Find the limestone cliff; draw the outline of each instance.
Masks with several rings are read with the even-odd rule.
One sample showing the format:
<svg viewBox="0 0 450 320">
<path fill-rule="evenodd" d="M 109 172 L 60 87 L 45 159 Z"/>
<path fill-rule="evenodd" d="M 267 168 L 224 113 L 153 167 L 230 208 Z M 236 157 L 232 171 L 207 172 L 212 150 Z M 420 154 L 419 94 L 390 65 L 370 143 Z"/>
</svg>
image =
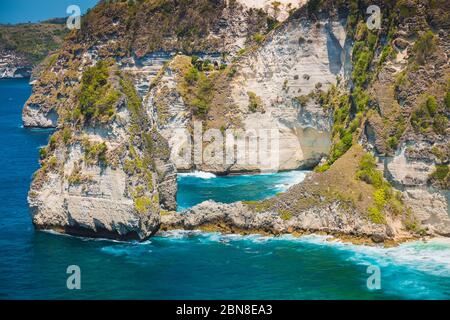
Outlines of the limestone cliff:
<svg viewBox="0 0 450 320">
<path fill-rule="evenodd" d="M 218 230 L 223 232 L 254 233 L 263 233 L 275 235 L 286 233 L 312 233 L 317 232 L 331 234 L 343 237 L 347 236 L 369 242 L 400 241 L 413 237 L 411 233 L 405 229 L 401 220 L 414 221 L 402 209 L 400 200 L 391 201 L 388 205 L 392 207 L 380 221 L 368 213 L 375 200 L 370 196 L 376 191 L 374 187 L 360 180 L 357 173 L 359 165 L 363 158 L 363 149 L 359 146 L 355 146 L 341 158 L 327 172 L 309 174 L 303 183 L 293 186 L 286 192 L 264 201 L 250 201 L 231 204 L 219 204 L 212 202 L 205 202 L 180 214 L 176 213 L 162 215 L 162 230 L 177 229 L 177 228 L 192 229 Z M 399 197 L 398 193 L 392 197 Z"/>
<path fill-rule="evenodd" d="M 367 92 L 371 109 L 367 114 L 362 142 L 366 149 L 373 151 L 378 157 L 383 166 L 385 177 L 397 188 L 403 192 L 405 203 L 411 208 L 420 224 L 431 233 L 446 236 L 450 235 L 449 180 L 449 149 L 450 129 L 449 121 L 450 109 L 449 25 L 448 18 L 450 8 L 446 2 L 417 1 L 400 3 L 390 9 L 391 23 L 399 26 L 388 34 L 386 39 L 380 39 L 371 68 L 372 77 L 367 87 Z"/>
<path fill-rule="evenodd" d="M 339 78 L 345 79 L 351 69 L 350 57 L 350 44 L 346 36 L 345 26 L 346 20 L 345 14 L 334 13 L 321 15 L 317 21 L 309 22 L 306 10 L 301 10 L 277 29 L 259 38 L 238 52 L 238 56 L 231 59 L 222 56 L 200 55 L 195 61 L 186 57 L 176 56 L 167 64 L 153 84 L 146 98 L 146 104 L 155 118 L 162 133 L 168 140 L 175 154 L 191 143 L 192 123 L 196 120 L 203 120 L 207 129 L 214 128 L 222 130 L 233 128 L 241 128 L 247 131 L 256 130 L 276 130 L 279 134 L 279 148 L 273 151 L 279 159 L 278 170 L 284 170 L 314 167 L 329 151 L 331 144 L 332 113 L 321 107 L 316 97 L 336 85 Z M 258 164 L 225 164 L 219 159 L 211 163 L 193 163 L 193 158 L 176 162 L 178 168 L 184 170 L 194 169 L 219 173 L 229 172 L 259 171 Z M 196 91 L 208 82 L 212 83 L 212 93 L 199 92 L 192 95 L 189 91 Z M 201 75 L 192 83 L 186 80 L 191 72 L 197 73 L 195 67 L 207 75 Z M 216 67 L 211 70 L 203 70 L 202 61 L 211 61 Z M 258 146 L 248 152 L 258 153 Z"/>
<path fill-rule="evenodd" d="M 36 226 L 44 228 L 51 227 L 73 233 L 144 238 L 159 229 L 161 212 L 163 229 L 205 227 L 228 231 L 261 231 L 274 233 L 311 231 L 350 235 L 380 241 L 427 235 L 449 235 L 448 190 L 449 182 L 449 133 L 448 4 L 444 1 L 404 1 L 400 2 L 366 1 L 309 1 L 298 9 L 283 3 L 271 7 L 264 1 L 219 1 L 195 0 L 187 6 L 185 2 L 148 0 L 140 2 L 102 2 L 84 17 L 81 30 L 72 32 L 59 50 L 44 61 L 38 70 L 32 93 L 23 110 L 24 126 L 55 127 L 57 131 L 42 155 L 42 168 L 35 177 L 29 199 Z M 315 172 L 302 183 L 271 199 L 226 205 L 211 203 L 201 205 L 182 214 L 168 212 L 176 207 L 176 171 L 196 169 L 223 174 L 262 171 L 258 163 L 223 162 L 222 154 L 210 146 L 218 139 L 213 134 L 200 142 L 206 153 L 199 154 L 190 150 L 196 132 L 205 133 L 210 128 L 220 135 L 230 130 L 271 130 L 277 132 L 277 147 L 271 150 L 279 160 L 277 170 L 315 167 Z M 377 3 L 382 13 L 380 28 L 368 29 L 366 8 Z M 107 63 L 109 76 L 98 86 L 91 83 L 93 71 Z M 258 154 L 259 145 L 250 145 L 244 155 Z M 134 119 L 134 110 L 139 110 L 139 119 Z"/>
<path fill-rule="evenodd" d="M 27 63 L 23 57 L 18 56 L 12 51 L 5 51 L 0 54 L 0 79 L 13 78 L 25 78 L 30 76 L 32 69 L 31 65 Z"/>
</svg>

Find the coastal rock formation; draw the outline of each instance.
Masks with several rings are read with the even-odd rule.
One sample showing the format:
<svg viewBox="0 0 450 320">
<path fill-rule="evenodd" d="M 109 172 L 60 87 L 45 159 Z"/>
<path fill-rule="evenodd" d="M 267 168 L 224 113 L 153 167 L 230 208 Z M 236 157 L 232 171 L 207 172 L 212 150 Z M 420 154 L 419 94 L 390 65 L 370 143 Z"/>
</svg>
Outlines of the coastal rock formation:
<svg viewBox="0 0 450 320">
<path fill-rule="evenodd" d="M 368 117 L 365 127 L 364 146 L 378 156 L 383 167 L 385 176 L 391 184 L 403 192 L 405 202 L 416 216 L 420 225 L 431 233 L 438 235 L 449 235 L 449 222 L 450 208 L 448 202 L 448 190 L 450 186 L 449 163 L 448 155 L 450 134 L 449 113 L 450 104 L 449 30 L 448 23 L 439 17 L 449 7 L 442 4 L 431 6 L 423 2 L 415 4 L 409 3 L 401 5 L 404 14 L 397 17 L 401 22 L 399 30 L 390 36 L 390 41 L 385 46 L 385 54 L 378 57 L 379 69 L 368 89 L 374 110 Z M 427 31 L 431 25 L 437 32 Z M 406 12 L 414 12 L 414 16 Z"/>
<path fill-rule="evenodd" d="M 350 45 L 345 32 L 345 17 L 325 15 L 313 23 L 304 18 L 308 16 L 304 13 L 292 18 L 275 31 L 259 39 L 260 44 L 254 44 L 240 53 L 240 57 L 227 69 L 228 60 L 217 56 L 203 55 L 199 56 L 199 61 L 211 61 L 223 66 L 223 70 L 208 71 L 204 82 L 210 82 L 213 89 L 209 98 L 206 94 L 195 94 L 191 97 L 189 92 L 203 85 L 202 78 L 193 84 L 185 81 L 189 74 L 198 63 L 185 56 L 175 56 L 162 70 L 146 98 L 145 103 L 156 120 L 162 133 L 169 141 L 174 155 L 193 144 L 193 121 L 203 121 L 204 130 L 214 128 L 224 131 L 228 129 L 241 129 L 245 132 L 276 131 L 276 138 L 269 138 L 270 142 L 277 138 L 278 147 L 270 152 L 277 160 L 278 164 L 275 170 L 284 170 L 314 167 L 329 151 L 331 144 L 332 115 L 329 111 L 323 109 L 317 99 L 320 94 L 337 85 L 337 78 L 346 78 L 351 68 L 350 59 Z M 220 173 L 259 171 L 259 163 L 224 163 L 223 158 L 216 159 L 209 163 L 205 160 L 197 163 L 192 157 L 187 159 L 174 160 L 180 170 L 199 170 Z M 260 152 L 260 146 L 250 146 L 249 154 Z"/>
<path fill-rule="evenodd" d="M 420 223 L 423 227 L 427 228 L 430 234 L 449 237 L 450 235 L 450 223 L 449 206 L 448 206 L 450 195 L 448 191 L 433 190 L 426 188 L 409 188 L 404 191 L 405 197 L 405 201 L 411 208 Z"/>
<path fill-rule="evenodd" d="M 23 110 L 23 122 L 26 127 L 57 127 L 58 109 L 62 108 L 61 89 L 75 81 L 80 69 L 84 68 L 86 60 L 95 62 L 109 56 L 114 56 L 122 70 L 131 73 L 140 96 L 146 97 L 145 103 L 172 148 L 172 154 L 178 154 L 178 147 L 184 148 L 186 143 L 192 143 L 192 138 L 187 132 L 192 129 L 192 122 L 196 120 L 205 122 L 205 127 L 223 130 L 230 129 L 277 131 L 275 139 L 280 142 L 279 147 L 271 151 L 277 159 L 277 165 L 271 171 L 313 167 L 328 153 L 330 146 L 331 114 L 320 107 L 313 96 L 336 84 L 337 78 L 349 71 L 348 58 L 350 50 L 344 29 L 345 19 L 337 16 L 325 16 L 317 23 L 307 23 L 305 13 L 289 21 L 264 40 L 262 20 L 265 16 L 263 11 L 255 11 L 256 2 L 248 6 L 243 3 L 226 6 L 220 5 L 214 9 L 218 16 L 207 34 L 205 43 L 198 43 L 196 52 L 203 51 L 199 56 L 205 61 L 211 61 L 220 66 L 233 65 L 232 69 L 224 69 L 222 73 L 227 72 L 230 77 L 211 75 L 207 81 L 212 81 L 215 91 L 205 106 L 207 115 L 196 115 L 194 100 L 183 94 L 182 83 L 186 70 L 173 70 L 180 59 L 176 50 L 185 44 L 181 41 L 170 43 L 164 40 L 160 43 L 164 51 L 152 52 L 139 41 L 139 37 L 145 34 L 141 25 L 136 25 L 138 38 L 134 39 L 136 55 L 124 58 L 117 48 L 117 40 L 128 36 L 118 23 L 112 23 L 115 30 L 105 30 L 106 35 L 110 32 L 115 35 L 105 38 L 95 32 L 93 36 L 98 37 L 82 54 L 84 58 L 71 68 L 73 75 L 69 79 L 61 72 L 69 66 L 58 59 L 53 65 L 43 71 L 33 86 L 33 93 Z M 195 169 L 219 173 L 261 171 L 261 163 L 224 163 L 223 159 L 196 162 L 173 159 L 181 171 Z M 261 101 L 256 110 L 249 110 L 250 96 L 256 101 Z M 219 37 L 225 40 L 213 51 L 209 48 Z M 242 52 L 247 51 L 236 63 L 231 63 L 238 53 Z M 85 46 L 85 32 L 76 41 Z M 250 147 L 249 154 L 259 151 L 260 146 Z M 89 29 L 91 21 L 88 16 L 85 29 Z M 112 16 L 102 17 L 115 20 Z M 185 69 L 191 62 L 185 62 Z"/>
<path fill-rule="evenodd" d="M 103 59 L 114 58 L 123 71 L 130 73 L 140 95 L 146 95 L 154 79 L 166 62 L 180 51 L 192 54 L 198 52 L 215 54 L 228 53 L 232 55 L 250 41 L 253 34 L 267 30 L 267 14 L 263 11 L 248 8 L 237 2 L 227 5 L 227 1 L 211 1 L 197 0 L 189 4 L 170 1 L 156 5 L 149 1 L 139 4 L 113 3 L 101 3 L 94 8 L 83 19 L 83 25 L 79 32 L 73 32 L 57 54 L 51 56 L 41 64 L 36 73 L 36 80 L 33 84 L 33 94 L 23 108 L 23 122 L 25 127 L 55 127 L 54 115 L 59 115 L 61 109 L 65 109 L 64 104 L 71 99 L 70 94 L 80 79 L 82 70 L 90 64 Z M 179 29 L 175 31 L 174 25 L 178 25 Z M 207 11 L 208 15 L 200 14 Z"/>
<path fill-rule="evenodd" d="M 39 228 L 51 228 L 74 234 L 144 239 L 156 232 L 162 223 L 163 229 L 204 227 L 210 230 L 279 233 L 290 232 L 323 232 L 369 238 L 376 242 L 430 235 L 448 235 L 449 141 L 449 103 L 448 26 L 444 4 L 423 1 L 391 3 L 376 1 L 383 13 L 380 29 L 369 28 L 365 16 L 369 1 L 338 3 L 331 1 L 310 1 L 298 9 L 290 9 L 286 1 L 268 6 L 266 1 L 221 1 L 195 0 L 190 3 L 169 1 L 101 2 L 84 17 L 81 30 L 72 32 L 58 51 L 50 56 L 36 69 L 32 95 L 23 109 L 24 126 L 58 128 L 47 147 L 41 151 L 41 168 L 35 176 L 29 196 L 34 223 Z M 199 170 L 223 174 L 314 167 L 315 171 L 305 181 L 270 199 L 230 204 L 204 203 L 181 214 L 172 212 L 176 207 L 176 170 Z M 243 148 L 243 159 L 258 155 L 257 162 L 239 162 L 236 146 L 219 144 L 230 137 L 231 141 L 258 141 Z M 263 141 L 271 146 L 269 154 L 277 158 L 276 167 L 262 168 L 261 161 L 270 157 L 260 154 Z M 262 141 L 245 133 L 266 130 L 277 134 Z M 276 12 L 281 6 L 287 15 L 277 21 Z M 234 154 L 230 162 L 224 162 L 224 150 Z"/>
<path fill-rule="evenodd" d="M 161 217 L 161 228 L 164 230 L 180 228 L 185 229 L 202 229 L 213 231 L 247 233 L 266 233 L 276 235 L 291 233 L 320 232 L 335 235 L 366 239 L 373 242 L 398 241 L 414 237 L 414 230 L 404 226 L 414 223 L 415 218 L 406 212 L 403 201 L 394 194 L 387 204 L 386 213 L 377 212 L 377 193 L 374 187 L 368 184 L 359 178 L 358 167 L 367 157 L 360 146 L 355 146 L 334 164 L 332 168 L 323 173 L 310 173 L 304 181 L 292 187 L 287 191 L 267 200 L 241 202 L 230 204 L 219 204 L 211 201 L 205 202 L 181 213 L 174 213 L 166 214 Z M 394 192 L 391 188 L 385 193 Z"/>
<path fill-rule="evenodd" d="M 14 52 L 8 52 L 2 51 L 4 52 L 0 52 L 0 79 L 11 78 L 28 78 L 31 74 L 31 66 L 24 61 L 24 59 L 18 56 L 16 56 Z"/>
<path fill-rule="evenodd" d="M 167 142 L 153 129 L 149 120 L 144 116 L 145 111 L 131 81 L 112 64 L 99 62 L 84 72 L 77 110 L 51 137 L 49 145 L 41 150 L 41 168 L 34 176 L 28 198 L 34 225 L 41 229 L 52 229 L 76 235 L 91 235 L 124 239 L 145 239 L 158 230 L 160 208 L 175 210 L 176 183 L 175 168 L 170 162 Z"/>
</svg>

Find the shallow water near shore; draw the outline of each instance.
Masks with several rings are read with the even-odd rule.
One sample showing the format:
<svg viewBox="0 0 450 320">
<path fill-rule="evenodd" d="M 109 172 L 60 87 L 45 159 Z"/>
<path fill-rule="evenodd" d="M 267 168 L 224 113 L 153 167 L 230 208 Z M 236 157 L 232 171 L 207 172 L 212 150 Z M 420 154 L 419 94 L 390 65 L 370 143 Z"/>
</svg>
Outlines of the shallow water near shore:
<svg viewBox="0 0 450 320">
<path fill-rule="evenodd" d="M 427 242 L 406 243 L 394 248 L 359 246 L 333 241 L 329 237 L 317 236 L 294 237 L 284 236 L 275 238 L 259 236 L 222 235 L 214 233 L 175 231 L 161 234 L 142 243 L 80 238 L 34 231 L 27 207 L 26 197 L 32 174 L 38 167 L 38 148 L 46 143 L 51 130 L 30 130 L 21 127 L 21 109 L 31 90 L 26 80 L 1 80 L 0 85 L 0 130 L 3 137 L 0 148 L 0 299 L 117 299 L 121 298 L 136 299 L 421 299 L 450 299 L 450 241 L 438 239 Z M 302 172 L 271 175 L 219 178 L 209 175 L 209 179 L 197 175 L 180 176 L 181 184 L 179 198 L 186 208 L 201 201 L 211 187 L 214 192 L 208 196 L 222 201 L 249 200 L 263 198 L 284 190 L 297 179 L 302 179 Z M 78 265 L 81 269 L 81 290 L 69 291 L 66 286 L 68 265 Z M 379 266 L 381 271 L 381 290 L 367 289 L 367 268 L 370 264 Z M 196 199 L 188 194 L 190 182 L 196 184 Z"/>
<path fill-rule="evenodd" d="M 283 192 L 293 185 L 302 182 L 306 175 L 307 171 L 290 171 L 277 173 L 245 175 L 219 176 L 209 173 L 201 172 L 187 173 L 178 175 L 178 192 L 177 197 L 178 211 L 182 211 L 204 201 L 212 199 L 217 202 L 229 203 L 238 201 L 251 200 L 261 200 L 275 195 L 280 192 Z"/>
</svg>

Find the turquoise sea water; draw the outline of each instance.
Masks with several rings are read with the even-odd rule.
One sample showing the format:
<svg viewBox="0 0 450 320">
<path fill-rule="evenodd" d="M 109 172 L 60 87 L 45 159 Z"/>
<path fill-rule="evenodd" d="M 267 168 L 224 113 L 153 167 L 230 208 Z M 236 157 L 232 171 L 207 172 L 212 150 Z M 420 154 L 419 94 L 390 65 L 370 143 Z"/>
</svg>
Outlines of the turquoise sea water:
<svg viewBox="0 0 450 320">
<path fill-rule="evenodd" d="M 213 199 L 218 202 L 228 203 L 243 200 L 261 200 L 273 196 L 278 193 L 285 191 L 291 186 L 302 181 L 307 173 L 303 171 L 291 171 L 269 174 L 246 175 L 234 176 L 220 176 L 216 177 L 214 174 L 201 172 L 189 173 L 182 173 L 178 175 L 178 185 L 177 202 L 179 211 L 186 209 L 206 200 Z"/>
<path fill-rule="evenodd" d="M 389 249 L 351 245 L 328 241 L 326 237 L 310 236 L 297 239 L 287 237 L 271 238 L 191 232 L 174 232 L 157 236 L 144 243 L 83 239 L 35 231 L 32 226 L 27 207 L 26 196 L 32 173 L 38 168 L 38 148 L 46 143 L 50 131 L 25 129 L 21 127 L 21 107 L 30 94 L 30 88 L 25 80 L 1 80 L 0 85 L 0 211 L 0 299 L 51 299 L 101 299 L 129 298 L 134 299 L 386 299 L 450 299 L 450 241 L 438 240 L 428 243 L 416 242 Z M 185 207 L 200 202 L 209 197 L 223 201 L 264 197 L 280 191 L 302 176 L 301 172 L 278 175 L 217 178 L 198 173 L 194 176 L 181 176 L 179 199 Z M 81 291 L 71 291 L 66 288 L 66 270 L 69 265 L 78 265 L 81 269 Z M 381 271 L 381 290 L 369 290 L 366 285 L 368 265 L 377 265 Z"/>
</svg>

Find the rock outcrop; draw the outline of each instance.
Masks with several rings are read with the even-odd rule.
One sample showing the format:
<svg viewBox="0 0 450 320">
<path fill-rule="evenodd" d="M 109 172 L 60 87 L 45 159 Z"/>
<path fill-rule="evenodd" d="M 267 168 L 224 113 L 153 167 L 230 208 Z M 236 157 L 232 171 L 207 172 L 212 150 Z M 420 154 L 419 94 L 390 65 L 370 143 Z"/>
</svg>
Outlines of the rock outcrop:
<svg viewBox="0 0 450 320">
<path fill-rule="evenodd" d="M 345 79 L 351 70 L 350 55 L 350 43 L 346 37 L 345 24 L 345 16 L 333 15 L 323 15 L 318 21 L 309 22 L 304 10 L 295 17 L 291 18 L 279 28 L 261 39 L 261 43 L 248 47 L 235 62 L 226 67 L 230 61 L 219 56 L 200 55 L 201 61 L 211 61 L 224 67 L 223 71 L 211 71 L 207 81 L 213 81 L 214 91 L 205 106 L 206 115 L 199 115 L 195 103 L 186 92 L 193 89 L 184 80 L 188 71 L 198 62 L 191 63 L 190 58 L 177 56 L 170 61 L 162 71 L 146 98 L 146 104 L 172 148 L 172 152 L 176 155 L 193 144 L 193 121 L 203 121 L 204 130 L 214 128 L 224 131 L 228 129 L 241 129 L 245 132 L 255 132 L 259 130 L 276 131 L 278 148 L 270 151 L 277 158 L 278 166 L 274 170 L 287 170 L 301 168 L 312 168 L 329 152 L 331 144 L 332 113 L 322 108 L 316 97 L 337 85 L 337 78 Z M 221 173 L 260 171 L 259 163 L 224 163 L 222 157 L 209 163 L 205 161 L 197 162 L 192 158 L 173 159 L 180 170 L 198 170 Z M 260 146 L 250 147 L 249 154 L 260 152 Z M 228 74 L 224 81 L 223 73 Z"/>
<path fill-rule="evenodd" d="M 384 45 L 385 54 L 380 53 L 376 61 L 379 65 L 376 75 L 368 89 L 374 110 L 368 117 L 365 128 L 364 146 L 378 156 L 383 166 L 384 174 L 390 183 L 403 192 L 405 202 L 412 210 L 418 219 L 418 223 L 432 234 L 449 235 L 450 208 L 448 202 L 448 193 L 450 177 L 448 173 L 449 164 L 448 160 L 450 132 L 450 101 L 449 29 L 448 22 L 441 19 L 443 12 L 448 12 L 448 5 L 441 4 L 433 6 L 421 1 L 417 3 L 406 3 L 399 6 L 403 13 L 397 17 L 399 28 Z M 436 32 L 427 31 L 431 26 Z"/>
<path fill-rule="evenodd" d="M 97 65 L 86 70 L 83 76 L 79 107 L 80 113 L 73 114 L 51 137 L 49 145 L 41 151 L 41 169 L 35 174 L 29 194 L 29 201 L 33 222 L 38 229 L 53 229 L 75 235 L 99 236 L 126 239 L 145 239 L 158 230 L 160 222 L 160 207 L 170 210 L 176 209 L 176 183 L 175 168 L 170 162 L 167 142 L 152 128 L 151 122 L 146 118 L 144 109 L 131 81 L 114 66 L 99 62 Z"/>
<path fill-rule="evenodd" d="M 211 201 L 206 201 L 182 213 L 175 213 L 161 216 L 162 230 L 179 229 L 184 229 L 188 230 L 201 229 L 213 230 L 228 233 L 259 233 L 277 235 L 292 233 L 324 233 L 336 235 L 344 235 L 367 239 L 377 243 L 385 241 L 393 238 L 393 233 L 388 227 L 368 221 L 366 217 L 355 211 L 344 211 L 338 202 L 320 206 L 312 207 L 301 212 L 297 215 L 288 219 L 281 217 L 279 213 L 273 211 L 255 212 L 241 202 L 230 204 L 222 204 Z"/>
<path fill-rule="evenodd" d="M 358 168 L 359 164 L 365 156 L 361 147 L 355 145 L 327 171 L 323 173 L 310 173 L 303 182 L 290 188 L 285 192 L 267 200 L 242 202 L 230 204 L 223 204 L 207 201 L 181 213 L 168 213 L 161 217 L 161 230 L 178 229 L 200 229 L 214 231 L 240 233 L 260 233 L 276 235 L 287 233 L 296 233 L 300 234 L 319 232 L 344 237 L 357 238 L 371 242 L 401 241 L 416 237 L 414 230 L 409 229 L 404 226 L 414 223 L 414 217 L 407 213 L 404 206 L 403 200 L 391 199 L 388 206 L 393 206 L 382 215 L 368 214 L 376 201 L 372 196 L 376 192 L 375 188 L 358 178 Z M 394 202 L 399 208 L 393 208 Z"/>
<path fill-rule="evenodd" d="M 12 51 L 8 52 L 4 51 L 0 53 L 0 79 L 13 78 L 26 78 L 31 76 L 32 66 L 26 62 L 23 58 L 18 56 Z"/>
<path fill-rule="evenodd" d="M 278 165 L 271 170 L 286 170 L 300 168 L 312 168 L 329 152 L 332 118 L 330 113 L 322 109 L 313 97 L 316 91 L 324 91 L 336 83 L 338 76 L 344 77 L 349 69 L 348 65 L 349 47 L 344 27 L 345 17 L 325 15 L 319 22 L 309 23 L 305 12 L 294 19 L 290 19 L 281 27 L 268 36 L 262 36 L 262 27 L 250 23 L 261 20 L 253 7 L 260 4 L 253 3 L 248 7 L 243 3 L 217 8 L 218 20 L 214 22 L 205 40 L 212 42 L 219 37 L 225 41 L 212 51 L 199 42 L 197 51 L 203 60 L 210 60 L 222 66 L 230 65 L 237 73 L 228 79 L 223 91 L 217 94 L 230 97 L 224 101 L 219 97 L 213 99 L 208 114 L 201 119 L 192 114 L 192 107 L 180 91 L 183 74 L 174 70 L 172 61 L 178 57 L 177 50 L 183 45 L 182 41 L 171 43 L 162 42 L 165 51 L 143 53 L 139 40 L 135 39 L 136 50 L 139 54 L 124 58 L 117 50 L 116 40 L 126 37 L 118 22 L 111 22 L 114 28 L 113 36 L 105 38 L 96 32 L 93 36 L 98 38 L 94 43 L 83 31 L 76 41 L 87 47 L 82 55 L 82 59 L 71 68 L 74 75 L 68 79 L 61 71 L 68 68 L 67 63 L 58 60 L 41 74 L 33 87 L 33 94 L 23 110 L 23 122 L 26 127 L 57 127 L 58 109 L 62 107 L 61 87 L 70 87 L 80 69 L 84 68 L 86 60 L 94 62 L 109 56 L 114 56 L 122 70 L 132 74 L 138 92 L 146 98 L 145 103 L 164 136 L 169 140 L 174 156 L 180 152 L 179 148 L 184 148 L 187 140 L 192 144 L 192 136 L 188 133 L 194 120 L 210 119 L 206 127 L 220 129 L 242 129 L 246 132 L 257 130 L 278 131 L 276 139 L 281 143 L 274 152 Z M 173 159 L 181 171 L 195 169 L 219 173 L 261 171 L 259 163 L 225 163 L 221 160 L 209 162 L 179 161 Z M 257 111 L 249 111 L 249 94 L 262 101 Z M 239 51 L 249 50 L 235 63 L 231 63 Z M 90 29 L 91 20 L 88 16 L 85 29 Z M 108 19 L 122 19 L 111 15 L 102 17 Z M 216 109 L 230 108 L 226 114 Z M 252 33 L 258 35 L 257 42 L 251 38 Z M 299 103 L 300 95 L 309 101 Z M 260 151 L 258 145 L 248 153 Z M 73 45 L 62 50 L 71 50 Z M 228 124 L 227 118 L 233 118 Z"/>
</svg>

